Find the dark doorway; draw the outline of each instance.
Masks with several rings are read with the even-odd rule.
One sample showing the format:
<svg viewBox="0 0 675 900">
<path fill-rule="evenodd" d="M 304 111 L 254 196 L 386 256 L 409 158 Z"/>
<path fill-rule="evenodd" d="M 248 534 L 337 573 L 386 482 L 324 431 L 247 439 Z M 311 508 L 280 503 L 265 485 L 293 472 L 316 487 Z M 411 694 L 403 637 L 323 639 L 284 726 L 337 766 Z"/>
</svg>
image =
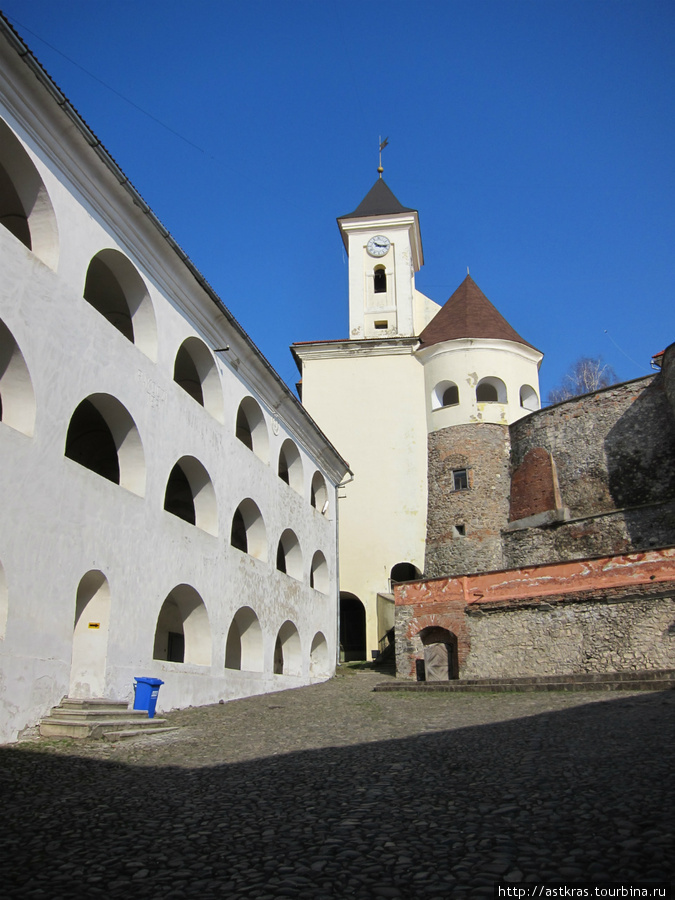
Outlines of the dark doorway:
<svg viewBox="0 0 675 900">
<path fill-rule="evenodd" d="M 366 646 L 366 615 L 364 605 L 355 595 L 341 592 L 340 597 L 340 641 L 342 656 L 345 662 L 363 660 L 367 659 Z"/>
</svg>

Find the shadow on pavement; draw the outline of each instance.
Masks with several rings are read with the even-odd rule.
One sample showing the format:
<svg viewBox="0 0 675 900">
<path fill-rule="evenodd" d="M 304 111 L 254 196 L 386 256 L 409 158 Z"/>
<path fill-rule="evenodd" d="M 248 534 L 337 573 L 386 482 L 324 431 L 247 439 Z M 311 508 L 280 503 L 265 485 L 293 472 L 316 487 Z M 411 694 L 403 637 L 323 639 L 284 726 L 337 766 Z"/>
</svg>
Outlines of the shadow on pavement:
<svg viewBox="0 0 675 900">
<path fill-rule="evenodd" d="M 134 766 L 44 752 L 36 745 L 0 749 L 2 891 L 5 897 L 81 898 L 98 897 L 155 898 L 346 898 L 401 897 L 405 898 L 492 897 L 492 883 L 503 876 L 511 882 L 560 880 L 665 881 L 673 878 L 674 742 L 672 697 L 658 693 L 601 702 L 511 721 L 353 746 L 298 752 L 241 763 L 198 768 Z"/>
</svg>

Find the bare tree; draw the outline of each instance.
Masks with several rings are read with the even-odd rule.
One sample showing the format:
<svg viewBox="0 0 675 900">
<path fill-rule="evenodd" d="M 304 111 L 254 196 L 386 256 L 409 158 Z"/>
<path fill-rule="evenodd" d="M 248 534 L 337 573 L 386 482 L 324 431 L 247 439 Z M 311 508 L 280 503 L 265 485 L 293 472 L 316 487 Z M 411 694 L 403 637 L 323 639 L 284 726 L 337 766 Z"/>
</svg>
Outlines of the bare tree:
<svg viewBox="0 0 675 900">
<path fill-rule="evenodd" d="M 612 366 L 603 362 L 602 357 L 580 357 L 569 369 L 558 386 L 548 392 L 548 403 L 553 404 L 615 384 L 618 380 L 618 376 Z"/>
</svg>

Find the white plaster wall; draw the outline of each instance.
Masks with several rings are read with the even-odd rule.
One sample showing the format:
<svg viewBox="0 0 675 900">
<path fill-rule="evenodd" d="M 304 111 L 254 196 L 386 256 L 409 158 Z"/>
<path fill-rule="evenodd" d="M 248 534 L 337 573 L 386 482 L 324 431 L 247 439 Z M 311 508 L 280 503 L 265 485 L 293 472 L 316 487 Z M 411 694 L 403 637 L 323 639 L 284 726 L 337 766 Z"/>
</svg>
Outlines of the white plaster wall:
<svg viewBox="0 0 675 900">
<path fill-rule="evenodd" d="M 362 352 L 336 351 L 329 357 L 305 359 L 303 365 L 303 403 L 322 429 L 349 462 L 355 478 L 340 493 L 340 588 L 355 595 L 365 604 L 367 617 L 367 651 L 376 650 L 384 629 L 377 629 L 377 593 L 389 591 L 389 572 L 397 562 L 411 562 L 422 571 L 424 562 L 427 493 L 426 478 L 427 446 L 423 396 L 424 377 L 422 368 L 409 349 L 404 353 L 373 355 L 366 349 Z"/>
<path fill-rule="evenodd" d="M 441 343 L 421 350 L 417 354 L 424 366 L 426 409 L 429 432 L 455 425 L 482 422 L 510 424 L 532 411 L 520 406 L 520 389 L 524 384 L 532 387 L 539 398 L 538 366 L 542 358 L 542 354 L 524 345 L 508 341 L 484 339 L 463 339 Z M 478 403 L 476 399 L 476 385 L 485 377 L 495 377 L 503 380 L 507 391 L 507 403 Z M 437 409 L 433 409 L 432 396 L 437 385 L 444 381 L 454 382 L 459 388 L 459 405 Z"/>
<path fill-rule="evenodd" d="M 22 352 L 32 380 L 37 406 L 34 436 L 26 437 L 0 421 L 0 490 L 4 510 L 0 525 L 0 560 L 6 579 L 8 608 L 6 634 L 0 642 L 0 741 L 10 741 L 68 694 L 77 585 L 88 570 L 100 570 L 108 580 L 111 598 L 105 695 L 130 700 L 134 675 L 154 675 L 164 679 L 157 708 L 196 705 L 309 683 L 309 648 L 317 631 L 325 636 L 333 666 L 336 643 L 337 598 L 335 480 L 308 450 L 305 436 L 274 417 L 260 394 L 242 379 L 226 356 L 217 363 L 222 386 L 224 422 L 217 421 L 173 381 L 174 356 L 185 337 L 196 336 L 217 347 L 229 343 L 224 318 L 150 226 L 138 233 L 116 231 L 110 224 L 123 219 L 124 210 L 95 183 L 87 199 L 54 162 L 31 149 L 25 133 L 21 135 L 48 189 L 58 221 L 60 253 L 56 272 L 46 266 L 5 229 L 0 226 L 0 315 Z M 63 457 L 68 424 L 78 403 L 93 392 L 115 396 L 133 418 L 143 445 L 146 473 L 144 496 L 138 496 Z M 82 297 L 88 262 L 101 249 L 113 247 L 125 253 L 140 270 L 152 299 L 157 326 L 157 362 L 128 341 Z M 179 584 L 189 584 L 200 594 L 208 613 L 212 644 L 211 665 L 197 666 L 152 660 L 156 620 L 167 594 Z M 212 478 L 218 509 L 217 535 L 208 534 L 163 510 L 167 478 L 175 462 L 187 454 L 199 460 Z M 253 607 L 263 630 L 264 672 L 256 673 L 224 670 L 225 640 L 234 614 L 242 606 Z M 250 496 L 260 508 L 267 528 L 268 561 L 257 560 L 229 546 L 232 516 L 239 502 Z M 270 440 L 270 465 L 264 464 L 234 436 L 238 402 L 252 394 L 263 407 Z M 300 676 L 272 675 L 276 633 L 287 618 L 298 628 L 303 661 Z M 275 570 L 277 541 L 286 527 L 294 530 L 303 553 L 302 582 Z M 304 487 L 302 496 L 277 477 L 278 450 L 289 435 L 301 451 Z M 323 553 L 329 566 L 329 593 L 309 588 L 309 566 L 315 550 Z M 318 468 L 325 474 L 330 510 L 325 516 L 310 506 L 310 482 Z M 221 332 L 212 343 L 206 335 L 218 327 Z"/>
</svg>

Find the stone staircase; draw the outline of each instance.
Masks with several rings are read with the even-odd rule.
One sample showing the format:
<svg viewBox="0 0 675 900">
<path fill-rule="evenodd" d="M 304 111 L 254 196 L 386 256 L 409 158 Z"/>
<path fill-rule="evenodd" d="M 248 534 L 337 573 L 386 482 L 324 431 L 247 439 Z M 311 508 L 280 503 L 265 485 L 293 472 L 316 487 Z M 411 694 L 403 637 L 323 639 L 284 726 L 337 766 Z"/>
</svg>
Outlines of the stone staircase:
<svg viewBox="0 0 675 900">
<path fill-rule="evenodd" d="M 111 741 L 116 741 L 140 735 L 163 733 L 178 730 L 174 727 L 166 726 L 166 719 L 158 718 L 148 718 L 148 711 L 129 709 L 127 702 L 104 699 L 75 699 L 66 697 L 39 722 L 40 737 L 68 737 L 82 739 L 105 739 Z"/>
<path fill-rule="evenodd" d="M 615 691 L 619 690 L 650 691 L 675 690 L 675 669 L 661 670 L 623 671 L 611 673 L 583 673 L 533 677 L 462 679 L 443 682 L 422 682 L 399 680 L 376 685 L 374 691 L 380 692 L 393 691 L 450 692 L 455 693 L 488 692 L 578 691 Z"/>
</svg>

